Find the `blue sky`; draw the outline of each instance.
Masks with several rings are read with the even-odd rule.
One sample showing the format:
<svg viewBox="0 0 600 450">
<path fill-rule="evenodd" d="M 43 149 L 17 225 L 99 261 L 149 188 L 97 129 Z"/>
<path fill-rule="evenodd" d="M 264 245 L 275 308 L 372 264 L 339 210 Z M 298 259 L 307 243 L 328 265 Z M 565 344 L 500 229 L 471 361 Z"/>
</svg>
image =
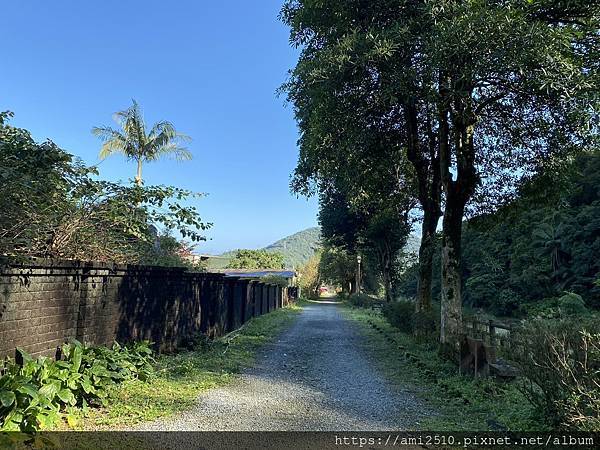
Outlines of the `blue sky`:
<svg viewBox="0 0 600 450">
<path fill-rule="evenodd" d="M 163 119 L 172 121 L 178 130 L 194 138 L 189 147 L 195 157 L 191 162 L 159 161 L 143 168 L 146 184 L 173 184 L 210 195 L 195 202 L 203 219 L 215 223 L 208 236 L 213 239 L 197 247 L 202 252 L 217 253 L 234 248 L 254 248 L 264 246 L 284 236 L 316 224 L 317 201 L 298 198 L 289 192 L 289 178 L 297 157 L 297 132 L 291 109 L 274 93 L 295 63 L 298 52 L 289 46 L 287 28 L 276 19 L 282 0 L 238 1 L 94 1 L 39 1 L 4 1 L 0 18 L 0 41 L 2 45 L 2 68 L 0 72 L 0 109 L 14 111 L 13 125 L 29 129 L 37 140 L 49 138 L 89 164 L 96 164 L 100 143 L 89 131 L 95 125 L 113 125 L 111 114 L 130 105 L 132 97 L 141 104 L 147 123 Z M 99 167 L 102 178 L 121 180 L 133 179 L 135 167 L 119 155 L 101 162 Z"/>
</svg>

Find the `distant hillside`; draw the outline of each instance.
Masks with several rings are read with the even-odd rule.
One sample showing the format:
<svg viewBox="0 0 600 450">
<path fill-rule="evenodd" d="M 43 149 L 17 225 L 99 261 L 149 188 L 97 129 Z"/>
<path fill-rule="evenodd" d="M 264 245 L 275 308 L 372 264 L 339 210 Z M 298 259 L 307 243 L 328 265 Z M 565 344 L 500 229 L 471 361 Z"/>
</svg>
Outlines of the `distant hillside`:
<svg viewBox="0 0 600 450">
<path fill-rule="evenodd" d="M 319 227 L 312 227 L 296 233 L 281 239 L 266 247 L 265 250 L 283 254 L 286 268 L 297 268 L 306 263 L 320 245 L 321 234 Z"/>
<path fill-rule="evenodd" d="M 284 256 L 285 267 L 289 269 L 296 268 L 296 269 L 306 263 L 320 245 L 321 234 L 319 227 L 312 227 L 283 238 L 263 248 L 268 251 L 279 252 Z M 222 269 L 226 267 L 230 259 L 235 256 L 237 250 L 232 250 L 223 253 L 215 258 L 211 258 L 206 265 L 211 269 Z M 404 249 L 407 253 L 411 254 L 413 258 L 417 258 L 420 242 L 419 236 L 415 234 L 411 234 Z"/>
<path fill-rule="evenodd" d="M 321 234 L 319 226 L 306 229 L 283 238 L 263 248 L 271 252 L 278 252 L 282 254 L 284 258 L 285 267 L 289 269 L 296 268 L 306 263 L 320 245 Z M 218 259 L 211 259 L 208 265 L 210 269 L 221 269 L 226 267 L 232 257 L 234 257 L 238 250 L 236 249 L 221 254 Z"/>
<path fill-rule="evenodd" d="M 235 252 L 228 252 L 225 254 L 212 256 L 204 263 L 209 271 L 216 270 L 225 269 L 228 265 Z"/>
</svg>

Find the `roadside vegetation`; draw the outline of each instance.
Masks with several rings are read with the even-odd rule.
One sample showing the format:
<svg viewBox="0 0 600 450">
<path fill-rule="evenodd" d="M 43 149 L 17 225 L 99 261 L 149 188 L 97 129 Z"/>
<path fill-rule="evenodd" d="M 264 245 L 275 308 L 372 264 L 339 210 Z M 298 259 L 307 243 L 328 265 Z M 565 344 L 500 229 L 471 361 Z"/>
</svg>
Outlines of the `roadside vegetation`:
<svg viewBox="0 0 600 450">
<path fill-rule="evenodd" d="M 534 407 L 515 383 L 498 381 L 492 378 L 476 378 L 458 375 L 455 365 L 439 356 L 436 345 L 417 339 L 410 333 L 403 332 L 391 325 L 381 312 L 363 308 L 346 308 L 345 316 L 358 323 L 366 339 L 365 348 L 372 357 L 374 363 L 389 380 L 401 386 L 415 386 L 419 397 L 428 402 L 437 413 L 418 425 L 420 429 L 442 431 L 476 431 L 501 430 L 522 431 L 533 430 L 540 431 L 549 429 L 549 424 L 544 422 L 537 414 Z"/>
<path fill-rule="evenodd" d="M 327 5 L 305 0 L 287 0 L 280 15 L 290 30 L 290 40 L 302 53 L 281 90 L 293 107 L 299 130 L 299 157 L 290 183 L 293 193 L 318 197 L 323 246 L 315 284 L 331 284 L 355 307 L 386 303 L 383 312 L 408 351 L 423 352 L 422 371 L 446 373 L 452 390 L 472 392 L 463 401 L 477 422 L 457 412 L 463 423 L 484 429 L 485 420 L 473 405 L 490 412 L 490 429 L 496 421 L 514 429 L 529 429 L 533 426 L 581 430 L 599 430 L 600 374 L 598 319 L 600 292 L 600 211 L 598 130 L 600 79 L 598 71 L 600 3 L 581 0 L 562 2 L 541 0 L 408 2 L 401 0 L 375 0 L 368 2 L 329 1 Z M 511 362 L 498 360 L 495 347 L 469 328 L 473 315 L 510 319 Z M 500 373 L 509 366 L 521 372 L 516 382 L 505 384 L 454 376 L 459 367 Z M 516 418 L 512 403 L 503 405 L 503 398 L 527 402 L 523 414 Z M 411 233 L 421 232 L 417 256 L 407 251 Z M 495 402 L 478 399 L 481 384 Z"/>
<path fill-rule="evenodd" d="M 34 257 L 107 261 L 136 264 L 191 266 L 184 257 L 195 243 L 205 239 L 203 233 L 212 224 L 203 222 L 194 206 L 189 205 L 189 201 L 203 195 L 179 187 L 147 185 L 139 178 L 135 183 L 122 183 L 103 180 L 96 166 L 87 166 L 80 160 L 50 141 L 36 142 L 27 130 L 9 125 L 13 113 L 3 111 L 0 115 L 0 211 L 0 255 L 15 258 Z M 138 156 L 145 160 L 154 159 L 165 154 L 157 142 L 166 139 L 157 129 L 153 147 L 143 146 L 145 153 Z M 130 148 L 118 148 L 116 143 L 105 142 L 104 148 L 125 152 L 128 157 L 136 160 L 138 154 Z"/>
<path fill-rule="evenodd" d="M 202 391 L 231 382 L 239 371 L 252 363 L 255 352 L 291 324 L 300 310 L 300 306 L 290 306 L 250 320 L 241 328 L 221 338 L 208 341 L 203 334 L 184 342 L 176 354 L 154 355 L 147 344 L 141 343 L 128 347 L 115 346 L 111 349 L 102 347 L 92 348 L 73 343 L 63 346 L 62 360 L 54 361 L 49 358 L 32 359 L 23 353 L 24 361 L 22 367 L 14 362 L 7 364 L 4 375 L 0 379 L 0 431 L 18 430 L 28 432 L 39 430 L 67 429 L 82 430 L 124 429 L 145 421 L 168 416 L 191 407 Z"/>
<path fill-rule="evenodd" d="M 63 420 L 70 426 L 77 426 L 79 413 L 87 414 L 91 407 L 108 406 L 111 391 L 121 384 L 134 380 L 147 383 L 154 375 L 152 352 L 147 342 L 142 342 L 126 347 L 122 347 L 115 343 L 111 348 L 101 347 L 88 347 L 77 341 L 62 346 L 57 360 L 46 357 L 33 358 L 22 350 L 18 349 L 16 361 L 3 361 L 0 374 L 0 431 L 12 431 L 33 432 L 39 429 L 51 429 L 59 425 Z"/>
<path fill-rule="evenodd" d="M 505 430 L 516 431 L 565 429 L 581 431 L 597 431 L 600 427 L 600 390 L 598 384 L 598 362 L 600 358 L 600 322 L 597 318 L 565 317 L 559 320 L 538 319 L 527 322 L 515 331 L 512 337 L 510 350 L 503 354 L 519 371 L 518 376 L 473 378 L 473 374 L 459 375 L 455 364 L 440 356 L 435 338 L 439 328 L 439 316 L 434 313 L 414 312 L 413 302 L 403 301 L 386 304 L 380 311 L 372 307 L 378 303 L 371 297 L 356 294 L 349 297 L 346 315 L 360 324 L 368 339 L 368 349 L 387 376 L 397 382 L 422 385 L 424 398 L 432 402 L 440 412 L 423 429 L 447 430 Z"/>
<path fill-rule="evenodd" d="M 227 266 L 228 269 L 271 269 L 280 270 L 284 268 L 284 259 L 282 254 L 277 252 L 271 252 L 263 249 L 257 250 L 245 249 L 241 249 L 235 251 Z"/>
<path fill-rule="evenodd" d="M 157 358 L 156 376 L 147 383 L 134 381 L 113 392 L 110 407 L 94 411 L 82 420 L 81 429 L 116 429 L 129 427 L 141 422 L 168 416 L 187 409 L 193 405 L 197 397 L 202 391 L 231 382 L 240 371 L 252 363 L 256 351 L 271 340 L 292 323 L 296 315 L 301 309 L 297 306 L 289 306 L 252 319 L 241 328 L 224 337 L 208 342 L 202 335 L 188 343 L 188 350 L 184 350 L 172 355 L 163 355 Z"/>
</svg>

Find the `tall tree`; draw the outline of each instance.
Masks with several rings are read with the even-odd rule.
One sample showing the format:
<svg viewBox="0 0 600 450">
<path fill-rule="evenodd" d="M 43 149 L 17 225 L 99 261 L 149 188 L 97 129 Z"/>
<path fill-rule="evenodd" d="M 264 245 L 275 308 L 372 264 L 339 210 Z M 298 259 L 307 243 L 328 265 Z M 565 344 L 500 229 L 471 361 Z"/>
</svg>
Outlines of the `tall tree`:
<svg viewBox="0 0 600 450">
<path fill-rule="evenodd" d="M 141 263 L 154 245 L 154 237 L 148 226 L 159 227 L 165 232 L 173 230 L 195 242 L 205 240 L 202 232 L 212 225 L 201 221 L 195 207 L 182 205 L 181 201 L 201 195 L 171 186 L 148 186 L 126 185 L 97 179 L 99 174 L 95 168 L 89 168 L 50 141 L 36 143 L 27 130 L 14 127 L 7 123 L 12 114 L 0 112 L 0 235 L 0 254 L 12 256 L 37 256 L 53 258 L 106 260 L 131 263 Z"/>
<path fill-rule="evenodd" d="M 320 201 L 319 221 L 325 243 L 331 247 L 340 249 L 353 256 L 362 255 L 366 264 L 369 255 L 373 261 L 371 274 L 382 279 L 386 301 L 393 301 L 392 282 L 399 253 L 405 245 L 411 230 L 412 222 L 408 216 L 414 204 L 411 198 L 406 204 L 399 203 L 389 190 L 375 192 L 375 183 L 371 182 L 369 190 L 361 189 L 362 195 L 353 194 L 351 188 L 341 192 L 340 186 L 331 186 L 322 190 L 319 197 Z M 389 180 L 386 176 L 381 180 Z"/>
<path fill-rule="evenodd" d="M 120 130 L 109 127 L 93 127 L 92 133 L 104 141 L 98 157 L 102 160 L 109 156 L 119 153 L 136 162 L 137 166 L 135 181 L 138 185 L 142 185 L 142 163 L 158 160 L 162 157 L 172 157 L 178 160 L 192 160 L 192 154 L 180 144 L 191 139 L 187 136 L 177 132 L 172 123 L 167 121 L 160 121 L 154 124 L 148 133 L 141 109 L 134 99 L 133 104 L 128 109 L 114 113 L 114 120 L 119 125 Z"/>
<path fill-rule="evenodd" d="M 434 237 L 441 212 L 440 170 L 435 122 L 435 104 L 424 94 L 433 82 L 425 77 L 428 72 L 420 68 L 418 40 L 410 37 L 430 25 L 420 2 L 377 0 L 369 2 L 355 1 L 331 1 L 325 5 L 312 2 L 290 0 L 284 5 L 281 16 L 290 27 L 292 43 L 304 49 L 290 80 L 284 87 L 296 109 L 296 115 L 301 131 L 300 146 L 301 152 L 295 179 L 304 180 L 311 167 L 314 174 L 322 176 L 328 170 L 324 160 L 334 158 L 333 170 L 337 170 L 344 159 L 360 160 L 370 157 L 374 147 L 360 144 L 367 139 L 385 141 L 385 145 L 380 146 L 380 160 L 386 160 L 389 167 L 400 167 L 406 172 L 401 176 L 414 180 L 410 187 L 411 195 L 417 198 L 423 213 L 422 236 L 419 254 L 420 264 L 419 290 L 416 306 L 417 310 L 430 309 L 433 248 Z M 405 160 L 411 161 L 412 169 L 403 164 Z"/>
<path fill-rule="evenodd" d="M 433 93 L 438 107 L 439 151 L 442 184 L 445 201 L 442 240 L 442 311 L 441 342 L 455 348 L 462 333 L 462 305 L 460 264 L 462 223 L 466 207 L 478 190 L 483 192 L 499 178 L 504 182 L 543 170 L 549 160 L 562 157 L 582 148 L 597 118 L 598 98 L 599 3 L 579 0 L 560 2 L 544 0 L 499 2 L 473 0 L 465 2 L 461 1 L 429 2 L 428 7 L 435 24 L 424 38 L 425 64 L 440 77 Z"/>
<path fill-rule="evenodd" d="M 582 146 L 586 131 L 595 131 L 598 93 L 598 1 L 573 0 L 562 2 L 547 0 L 442 0 L 426 1 L 390 0 L 317 2 L 289 0 L 281 14 L 292 30 L 291 41 L 304 49 L 288 85 L 302 133 L 300 143 L 327 142 L 322 151 L 343 152 L 339 145 L 340 137 L 354 136 L 351 124 L 345 118 L 369 118 L 357 133 L 372 131 L 398 137 L 397 145 L 404 147 L 416 173 L 418 198 L 424 213 L 422 265 L 418 305 L 427 307 L 431 267 L 431 252 L 426 251 L 444 205 L 443 237 L 441 342 L 456 350 L 462 331 L 460 264 L 460 241 L 464 211 L 475 202 L 487 206 L 511 192 L 519 179 L 543 170 L 549 164 Z M 341 97 L 348 107 L 334 109 L 329 118 L 323 115 L 309 127 L 302 125 L 327 105 L 338 104 Z"/>
</svg>

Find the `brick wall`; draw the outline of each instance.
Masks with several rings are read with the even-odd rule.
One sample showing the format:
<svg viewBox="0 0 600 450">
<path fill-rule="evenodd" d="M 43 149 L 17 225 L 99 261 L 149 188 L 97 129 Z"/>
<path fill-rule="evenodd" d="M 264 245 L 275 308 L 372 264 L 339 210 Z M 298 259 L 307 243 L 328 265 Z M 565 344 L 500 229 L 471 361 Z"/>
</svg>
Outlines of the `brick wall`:
<svg viewBox="0 0 600 450">
<path fill-rule="evenodd" d="M 188 272 L 183 269 L 143 266 L 128 266 L 94 262 L 68 261 L 52 261 L 37 259 L 17 262 L 0 259 L 0 358 L 14 355 L 15 348 L 19 347 L 35 355 L 53 355 L 59 345 L 72 338 L 94 345 L 109 345 L 115 340 L 122 343 L 145 339 L 152 341 L 160 351 L 171 351 L 184 337 L 200 332 L 215 338 L 237 328 L 251 318 L 288 304 L 295 292 L 293 288 L 282 288 L 257 281 L 228 277 L 222 274 Z"/>
</svg>

